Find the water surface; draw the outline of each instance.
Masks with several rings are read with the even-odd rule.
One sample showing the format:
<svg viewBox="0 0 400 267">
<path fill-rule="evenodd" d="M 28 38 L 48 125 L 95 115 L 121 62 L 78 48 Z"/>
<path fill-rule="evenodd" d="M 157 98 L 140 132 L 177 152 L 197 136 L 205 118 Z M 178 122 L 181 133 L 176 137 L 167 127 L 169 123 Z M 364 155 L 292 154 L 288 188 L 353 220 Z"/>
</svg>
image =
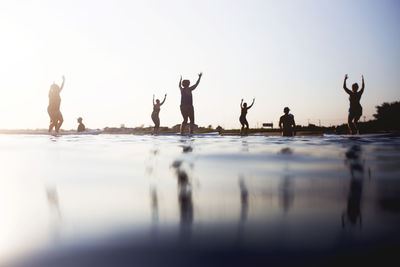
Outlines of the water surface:
<svg viewBox="0 0 400 267">
<path fill-rule="evenodd" d="M 400 138 L 350 138 L 298 137 L 290 138 L 257 136 L 241 137 L 200 136 L 196 137 L 114 135 L 80 136 L 0 135 L 0 264 L 4 266 L 137 266 L 207 266 L 296 265 L 354 261 L 359 262 L 389 258 L 400 248 Z"/>
</svg>

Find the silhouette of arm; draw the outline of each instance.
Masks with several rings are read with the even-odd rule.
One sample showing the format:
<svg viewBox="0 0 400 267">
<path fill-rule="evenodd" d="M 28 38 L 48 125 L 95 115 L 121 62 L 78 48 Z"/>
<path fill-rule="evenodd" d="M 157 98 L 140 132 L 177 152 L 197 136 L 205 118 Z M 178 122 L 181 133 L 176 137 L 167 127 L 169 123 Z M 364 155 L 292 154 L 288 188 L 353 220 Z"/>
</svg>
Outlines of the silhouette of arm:
<svg viewBox="0 0 400 267">
<path fill-rule="evenodd" d="M 253 98 L 252 104 L 246 109 L 249 109 L 254 105 L 255 99 Z"/>
<path fill-rule="evenodd" d="M 166 99 L 167 94 L 165 94 L 165 96 L 163 100 L 160 104 L 160 106 L 163 105 Z"/>
<path fill-rule="evenodd" d="M 155 96 L 153 93 L 153 107 L 155 104 L 155 100 L 154 102 Z"/>
<path fill-rule="evenodd" d="M 293 135 L 296 135 L 296 129 L 295 131 L 296 126 L 293 114 L 292 116 L 292 123 L 293 131 Z"/>
<path fill-rule="evenodd" d="M 183 89 L 182 84 L 182 75 L 180 78 L 179 85 L 178 86 L 181 91 Z"/>
<path fill-rule="evenodd" d="M 65 77 L 63 75 L 62 78 L 63 79 L 60 89 L 60 91 L 63 89 L 65 81 Z"/>
<path fill-rule="evenodd" d="M 363 94 L 365 86 L 364 80 L 364 76 L 362 74 L 362 84 L 361 89 L 359 93 L 361 96 Z"/>
<path fill-rule="evenodd" d="M 242 110 L 243 106 L 243 99 L 241 99 L 240 107 Z"/>
<path fill-rule="evenodd" d="M 347 78 L 348 80 L 348 76 L 346 73 L 343 84 L 343 88 L 347 94 L 348 92 L 349 96 L 352 92 L 347 88 L 346 84 Z"/>
<path fill-rule="evenodd" d="M 202 73 L 199 73 L 198 76 L 199 76 L 197 81 L 196 84 L 195 84 L 192 86 L 190 88 L 191 91 L 195 90 L 198 85 L 199 85 L 202 75 Z"/>
<path fill-rule="evenodd" d="M 282 116 L 279 121 L 279 126 L 282 131 L 283 126 L 282 128 L 283 121 L 282 120 Z"/>
</svg>

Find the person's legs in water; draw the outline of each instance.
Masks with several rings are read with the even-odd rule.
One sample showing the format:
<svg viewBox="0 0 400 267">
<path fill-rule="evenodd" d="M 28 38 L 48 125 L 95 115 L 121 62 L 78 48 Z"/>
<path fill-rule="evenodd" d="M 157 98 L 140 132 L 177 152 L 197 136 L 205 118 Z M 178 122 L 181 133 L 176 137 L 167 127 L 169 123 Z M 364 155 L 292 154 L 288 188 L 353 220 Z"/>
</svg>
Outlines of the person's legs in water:
<svg viewBox="0 0 400 267">
<path fill-rule="evenodd" d="M 350 134 L 354 134 L 353 126 L 353 122 L 354 116 L 352 112 L 350 112 L 348 116 L 348 124 L 349 132 Z"/>
<path fill-rule="evenodd" d="M 239 120 L 241 124 L 240 135 L 242 136 L 244 134 L 245 120 L 243 117 L 240 117 Z"/>
<path fill-rule="evenodd" d="M 58 111 L 57 121 L 55 129 L 56 132 L 60 132 L 59 131 L 63 123 L 63 117 L 60 111 Z"/>
<path fill-rule="evenodd" d="M 247 120 L 246 118 L 244 123 L 246 127 L 245 128 L 245 135 L 248 135 L 249 125 L 247 121 Z"/>
<path fill-rule="evenodd" d="M 187 126 L 188 117 L 189 117 L 186 106 L 181 106 L 181 112 L 183 119 L 183 123 L 182 121 L 180 133 L 183 135 L 185 130 L 186 124 Z"/>
<path fill-rule="evenodd" d="M 193 106 L 190 106 L 190 107 L 188 111 L 188 116 L 190 120 L 190 124 L 189 126 L 190 130 L 190 134 L 193 134 L 194 128 L 194 110 Z"/>
<path fill-rule="evenodd" d="M 51 119 L 50 118 L 50 123 L 49 127 L 48 132 L 51 132 L 56 125 L 56 123 Z"/>
<path fill-rule="evenodd" d="M 361 134 L 359 133 L 358 122 L 362 114 L 361 112 L 357 112 L 357 113 L 354 118 L 353 123 L 356 133 L 357 134 Z"/>
<path fill-rule="evenodd" d="M 50 118 L 50 122 L 48 132 L 51 132 L 54 127 L 56 127 L 57 121 L 57 119 L 55 115 L 54 111 L 48 109 L 48 113 Z"/>
<path fill-rule="evenodd" d="M 347 118 L 347 125 L 349 128 L 350 135 L 351 134 L 355 134 L 354 126 L 355 127 L 354 121 L 356 116 L 355 116 L 353 112 L 350 112 L 348 117 Z M 356 129 L 357 131 L 357 128 Z"/>
<path fill-rule="evenodd" d="M 158 117 L 154 115 L 153 117 L 152 115 L 152 119 L 155 125 L 154 127 L 153 134 L 157 134 L 159 129 L 160 123 L 159 117 Z"/>
</svg>

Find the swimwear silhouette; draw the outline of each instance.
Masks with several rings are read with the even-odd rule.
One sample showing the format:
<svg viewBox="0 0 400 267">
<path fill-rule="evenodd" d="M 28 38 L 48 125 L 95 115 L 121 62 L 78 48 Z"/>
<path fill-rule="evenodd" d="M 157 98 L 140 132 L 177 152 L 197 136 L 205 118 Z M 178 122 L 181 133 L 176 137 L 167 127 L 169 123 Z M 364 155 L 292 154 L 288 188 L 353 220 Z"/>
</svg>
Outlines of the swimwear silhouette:
<svg viewBox="0 0 400 267">
<path fill-rule="evenodd" d="M 50 133 L 55 126 L 55 132 L 59 132 L 59 130 L 63 122 L 63 117 L 60 108 L 61 101 L 60 94 L 63 88 L 65 80 L 65 76 L 62 76 L 63 81 L 62 82 L 61 87 L 54 83 L 51 86 L 49 92 L 49 99 L 48 112 L 50 119 L 49 131 Z"/>
<path fill-rule="evenodd" d="M 362 114 L 362 107 L 360 103 L 360 100 L 362 95 L 364 91 L 365 84 L 363 74 L 362 77 L 362 84 L 361 89 L 359 92 L 358 89 L 359 87 L 357 83 L 352 84 L 352 90 L 349 90 L 346 85 L 346 82 L 348 78 L 348 75 L 346 74 L 344 79 L 343 88 L 347 94 L 349 94 L 350 105 L 348 119 L 348 127 L 351 134 L 355 134 L 355 133 L 359 134 L 358 123 L 359 120 Z M 354 131 L 353 129 L 354 126 Z"/>
<path fill-rule="evenodd" d="M 249 125 L 247 119 L 246 120 L 247 110 L 250 109 L 252 107 L 255 101 L 255 99 L 254 97 L 252 103 L 248 108 L 247 106 L 247 102 L 243 103 L 243 98 L 241 101 L 240 106 L 241 110 L 241 114 L 239 120 L 241 124 L 241 128 L 240 133 L 242 135 L 247 135 L 248 129 L 249 129 Z M 245 127 L 246 125 L 246 129 Z"/>
<path fill-rule="evenodd" d="M 80 116 L 77 120 L 79 124 L 78 129 L 77 127 L 77 132 L 84 132 L 85 130 L 85 126 L 82 122 L 82 118 Z"/>
<path fill-rule="evenodd" d="M 191 81 L 187 80 L 183 80 L 182 82 L 182 75 L 179 82 L 179 87 L 181 94 L 181 103 L 180 107 L 183 120 L 181 127 L 181 134 L 184 134 L 185 128 L 187 124 L 188 119 L 190 119 L 190 134 L 193 134 L 194 124 L 194 112 L 192 95 L 192 91 L 196 89 L 197 85 L 198 86 L 202 76 L 202 72 L 197 75 L 199 76 L 197 81 L 195 85 L 189 87 Z"/>
<path fill-rule="evenodd" d="M 154 127 L 153 134 L 159 133 L 158 132 L 160 126 L 160 122 L 159 115 L 161 105 L 163 105 L 166 99 L 167 94 L 166 93 L 164 99 L 160 104 L 160 100 L 158 98 L 155 103 L 154 100 L 155 96 L 153 94 L 153 111 L 151 115 L 151 117 L 155 125 Z"/>
<path fill-rule="evenodd" d="M 282 136 L 291 136 L 295 135 L 295 126 L 294 116 L 291 114 L 289 114 L 290 109 L 287 107 L 285 107 L 284 110 L 284 115 L 280 117 L 279 124 L 279 126 L 282 131 Z"/>
</svg>

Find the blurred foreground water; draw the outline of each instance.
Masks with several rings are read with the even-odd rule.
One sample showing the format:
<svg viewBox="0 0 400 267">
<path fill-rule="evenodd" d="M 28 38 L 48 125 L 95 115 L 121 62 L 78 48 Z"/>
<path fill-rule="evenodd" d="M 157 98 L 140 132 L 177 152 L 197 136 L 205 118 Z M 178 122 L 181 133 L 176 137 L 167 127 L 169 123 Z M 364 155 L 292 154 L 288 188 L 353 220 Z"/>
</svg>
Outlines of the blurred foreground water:
<svg viewBox="0 0 400 267">
<path fill-rule="evenodd" d="M 68 136 L 0 135 L 0 266 L 201 266 L 324 265 L 329 264 L 385 262 L 393 259 L 400 248 L 400 138 L 348 138 L 300 137 L 290 138 L 257 136 L 239 137 L 200 136 L 196 137 L 112 135 L 84 136 Z"/>
</svg>

